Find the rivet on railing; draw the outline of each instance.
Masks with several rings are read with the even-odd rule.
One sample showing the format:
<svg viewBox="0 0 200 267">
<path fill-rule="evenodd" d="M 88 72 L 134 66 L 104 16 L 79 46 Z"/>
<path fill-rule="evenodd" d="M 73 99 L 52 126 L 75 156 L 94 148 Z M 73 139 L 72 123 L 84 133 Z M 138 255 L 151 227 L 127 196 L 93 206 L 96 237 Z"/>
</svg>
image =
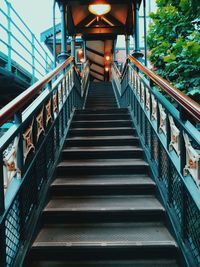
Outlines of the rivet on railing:
<svg viewBox="0 0 200 267">
<path fill-rule="evenodd" d="M 146 92 L 146 102 L 145 107 L 146 105 L 146 111 L 149 111 L 150 109 L 150 94 L 148 89 L 146 88 L 145 92 L 146 90 L 145 94 Z"/>
<path fill-rule="evenodd" d="M 197 184 L 198 185 L 200 185 L 200 150 L 197 150 L 193 148 L 188 136 L 186 133 L 183 133 L 184 141 L 185 141 L 186 155 L 186 165 L 184 169 L 184 174 L 185 176 L 189 174 L 191 175 Z"/>
<path fill-rule="evenodd" d="M 19 140 L 19 136 L 18 136 L 16 137 L 15 137 L 14 141 L 11 147 L 7 147 L 9 148 L 6 150 L 5 150 L 3 158 L 3 166 L 4 184 L 4 190 L 6 190 L 14 176 L 17 175 L 17 177 L 20 177 L 20 171 L 18 167 L 17 166 L 17 152 Z"/>
<path fill-rule="evenodd" d="M 48 102 L 45 106 L 46 112 L 46 127 L 51 120 L 52 122 L 51 108 L 51 100 L 50 98 Z"/>
<path fill-rule="evenodd" d="M 178 128 L 177 128 L 175 124 L 172 116 L 170 115 L 168 115 L 170 124 L 171 134 L 171 140 L 169 146 L 170 150 L 174 149 L 178 156 L 180 155 L 180 132 Z"/>
<path fill-rule="evenodd" d="M 141 99 L 141 103 L 144 103 L 144 97 L 145 89 L 144 84 L 145 83 L 141 82 L 141 93 L 140 97 Z"/>
<path fill-rule="evenodd" d="M 34 120 L 32 120 L 32 122 L 28 128 L 23 135 L 23 140 L 24 138 L 23 142 L 24 158 L 24 162 L 31 151 L 33 152 L 35 151 L 35 147 L 33 143 L 33 126 Z"/>
<path fill-rule="evenodd" d="M 157 102 L 153 94 L 151 96 L 152 106 L 152 110 L 151 119 L 153 120 L 157 120 Z"/>
<path fill-rule="evenodd" d="M 166 120 L 167 114 L 166 116 L 165 110 L 161 104 L 159 104 L 160 118 L 159 132 L 161 133 L 162 132 L 166 135 L 167 130 L 166 129 Z"/>
<path fill-rule="evenodd" d="M 37 124 L 37 142 L 38 140 L 40 136 L 40 135 L 45 133 L 44 126 L 44 106 L 41 111 L 37 116 L 36 118 Z"/>
<path fill-rule="evenodd" d="M 58 92 L 56 91 L 53 96 L 53 112 L 56 113 L 58 109 L 58 102 L 57 104 L 58 98 Z"/>
</svg>

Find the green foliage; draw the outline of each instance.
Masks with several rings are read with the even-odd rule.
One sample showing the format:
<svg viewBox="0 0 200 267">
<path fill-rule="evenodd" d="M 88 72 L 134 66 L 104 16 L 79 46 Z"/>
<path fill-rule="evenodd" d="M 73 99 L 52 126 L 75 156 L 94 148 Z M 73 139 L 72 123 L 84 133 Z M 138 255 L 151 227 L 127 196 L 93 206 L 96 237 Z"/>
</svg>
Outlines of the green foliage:
<svg viewBox="0 0 200 267">
<path fill-rule="evenodd" d="M 149 59 L 153 63 L 157 73 L 165 78 L 178 88 L 188 95 L 192 96 L 195 100 L 199 99 L 200 93 L 200 32 L 196 29 L 192 23 L 192 21 L 200 17 L 200 6 L 197 0 L 157 0 L 157 4 L 158 8 L 156 12 L 150 14 L 152 21 L 150 25 L 148 36 L 148 44 L 150 51 Z"/>
</svg>

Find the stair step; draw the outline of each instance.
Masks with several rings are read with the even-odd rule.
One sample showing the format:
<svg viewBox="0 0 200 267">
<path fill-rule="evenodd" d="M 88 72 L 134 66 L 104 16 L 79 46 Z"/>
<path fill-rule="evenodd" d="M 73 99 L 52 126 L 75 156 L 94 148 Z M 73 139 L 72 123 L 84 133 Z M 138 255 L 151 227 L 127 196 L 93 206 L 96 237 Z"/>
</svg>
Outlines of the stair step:
<svg viewBox="0 0 200 267">
<path fill-rule="evenodd" d="M 135 133 L 135 129 L 134 129 L 131 127 L 117 127 L 97 128 L 79 128 L 71 127 L 69 131 L 69 136 L 91 136 L 112 135 L 119 135 L 121 134 L 126 135 L 130 135 Z"/>
<path fill-rule="evenodd" d="M 72 224 L 44 225 L 33 244 L 31 252 L 32 256 L 38 259 L 41 258 L 50 260 L 51 259 L 68 259 L 72 258 L 77 259 L 77 254 L 79 259 L 87 257 L 95 258 L 107 259 L 108 257 L 116 259 L 130 259 L 139 258 L 143 259 L 151 257 L 152 258 L 174 257 L 177 253 L 177 245 L 169 232 L 162 222 L 158 222 L 129 222 L 125 223 L 101 223 L 79 224 L 74 223 Z"/>
<path fill-rule="evenodd" d="M 91 146 L 89 147 L 66 147 L 68 148 L 62 150 L 62 158 L 63 160 L 68 159 L 81 159 L 88 158 L 93 159 L 102 158 L 106 159 L 113 158 L 142 158 L 143 156 L 143 149 L 137 146 Z"/>
<path fill-rule="evenodd" d="M 51 186 L 51 191 L 52 195 L 56 196 L 83 195 L 94 195 L 92 194 L 100 195 L 133 194 L 151 194 L 155 193 L 155 184 L 149 176 L 145 175 L 130 175 L 126 174 L 120 175 L 119 174 L 113 175 L 102 175 L 96 174 L 94 175 L 87 175 L 71 176 L 57 177 L 54 181 Z"/>
<path fill-rule="evenodd" d="M 70 160 L 66 160 L 61 162 L 57 167 L 57 171 L 58 175 L 61 174 L 65 174 L 65 172 L 70 172 L 70 174 L 74 173 L 78 174 L 82 172 L 89 174 L 99 173 L 102 174 L 111 174 L 124 173 L 122 174 L 129 173 L 138 173 L 136 174 L 143 173 L 147 173 L 148 169 L 148 163 L 141 159 L 131 159 L 127 158 L 125 159 L 92 159 Z"/>
<path fill-rule="evenodd" d="M 119 145 L 117 146 L 124 145 L 138 145 L 139 143 L 139 138 L 132 135 L 116 135 L 114 136 L 88 136 L 74 137 L 70 137 L 67 139 L 65 144 L 68 146 L 70 145 L 71 146 L 112 146 Z"/>
<path fill-rule="evenodd" d="M 127 127 L 132 126 L 132 124 L 131 120 L 101 120 L 95 121 L 89 120 L 87 121 L 72 121 L 71 126 L 71 127 L 82 128 L 86 127 L 87 128 L 91 128 L 100 127 L 98 128 L 107 127 Z"/>
<path fill-rule="evenodd" d="M 127 108 L 123 108 L 117 109 L 119 108 L 111 109 L 113 108 L 107 109 L 97 110 L 94 108 L 95 109 L 90 109 L 78 110 L 78 108 L 75 112 L 75 114 L 90 114 L 88 115 L 93 114 L 91 115 L 98 114 L 114 114 L 112 113 L 117 114 L 128 114 L 129 112 Z"/>
<path fill-rule="evenodd" d="M 93 261 L 80 261 L 80 260 L 75 262 L 71 261 L 45 261 L 35 262 L 30 266 L 33 267 L 177 267 L 179 266 L 176 260 L 170 259 L 157 259 L 159 260 L 153 259 L 145 260 L 117 260 L 119 261 L 114 260 L 100 261 L 101 260 Z"/>
<path fill-rule="evenodd" d="M 90 120 L 128 120 L 130 119 L 130 115 L 128 114 L 118 114 L 112 113 L 114 114 L 110 113 L 112 114 L 77 114 L 73 117 L 73 121 Z"/>
<path fill-rule="evenodd" d="M 54 198 L 50 200 L 43 212 L 43 222 L 53 223 L 78 222 L 111 222 L 115 221 L 120 222 L 129 221 L 133 222 L 138 221 L 158 221 L 163 220 L 164 216 L 164 209 L 155 197 L 151 195 L 147 196 L 146 195 L 134 196 L 121 196 L 87 196 L 65 197 L 60 197 Z"/>
</svg>

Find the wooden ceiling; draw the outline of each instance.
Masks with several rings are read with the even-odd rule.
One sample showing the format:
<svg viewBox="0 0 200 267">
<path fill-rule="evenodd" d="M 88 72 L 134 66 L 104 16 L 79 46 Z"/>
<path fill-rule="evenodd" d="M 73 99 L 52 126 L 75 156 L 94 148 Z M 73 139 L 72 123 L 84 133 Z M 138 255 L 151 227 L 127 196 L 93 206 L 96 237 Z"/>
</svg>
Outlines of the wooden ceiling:
<svg viewBox="0 0 200 267">
<path fill-rule="evenodd" d="M 83 38 L 89 40 L 96 40 L 115 39 L 117 35 L 124 34 L 133 34 L 133 11 L 134 5 L 132 5 L 132 0 L 107 0 L 111 5 L 111 11 L 107 14 L 101 17 L 99 21 L 97 21 L 96 16 L 92 14 L 88 11 L 88 4 L 91 2 L 87 0 L 78 1 L 76 0 L 56 0 L 60 6 L 63 2 L 67 4 L 67 26 L 68 34 L 71 35 L 77 34 L 78 35 L 82 35 Z"/>
</svg>

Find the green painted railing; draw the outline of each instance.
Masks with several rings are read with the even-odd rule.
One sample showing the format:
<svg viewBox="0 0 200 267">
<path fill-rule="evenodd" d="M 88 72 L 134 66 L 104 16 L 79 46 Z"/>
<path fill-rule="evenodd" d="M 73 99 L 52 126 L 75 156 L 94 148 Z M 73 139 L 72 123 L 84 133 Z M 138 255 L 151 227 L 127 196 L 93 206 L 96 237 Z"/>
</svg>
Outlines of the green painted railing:
<svg viewBox="0 0 200 267">
<path fill-rule="evenodd" d="M 7 59 L 6 69 L 12 73 L 12 68 L 13 62 L 16 62 L 24 68 L 31 74 L 32 78 L 32 83 L 34 83 L 38 78 L 42 77 L 48 73 L 54 67 L 53 62 L 53 58 L 43 47 L 40 42 L 37 38 L 13 7 L 9 1 L 5 0 L 1 0 L 0 13 L 0 43 L 1 51 L 6 55 Z"/>
<path fill-rule="evenodd" d="M 37 82 L 0 110 L 0 126 L 8 121 L 13 120 L 13 125 L 0 139 L 0 267 L 19 266 L 20 267 L 31 241 L 31 236 L 35 228 L 37 219 L 40 214 L 45 198 L 46 193 L 54 175 L 54 171 L 58 162 L 61 149 L 66 136 L 75 107 L 80 109 L 83 107 L 89 84 L 89 80 L 88 76 L 89 70 L 87 64 L 84 72 L 85 76 L 81 79 L 74 64 L 74 60 L 71 56 L 70 58 L 47 75 L 41 80 Z"/>
<path fill-rule="evenodd" d="M 195 126 L 200 120 L 200 106 L 166 81 L 144 66 L 134 58 L 130 56 L 122 74 L 118 70 L 115 64 L 112 67 L 112 81 L 119 107 L 129 107 L 132 117 L 142 145 L 145 151 L 147 159 L 150 165 L 152 176 L 157 184 L 174 232 L 188 267 L 195 267 L 200 266 L 200 166 L 200 133 Z M 165 97 L 161 92 L 165 92 Z M 169 97 L 172 102 L 168 101 Z"/>
</svg>

